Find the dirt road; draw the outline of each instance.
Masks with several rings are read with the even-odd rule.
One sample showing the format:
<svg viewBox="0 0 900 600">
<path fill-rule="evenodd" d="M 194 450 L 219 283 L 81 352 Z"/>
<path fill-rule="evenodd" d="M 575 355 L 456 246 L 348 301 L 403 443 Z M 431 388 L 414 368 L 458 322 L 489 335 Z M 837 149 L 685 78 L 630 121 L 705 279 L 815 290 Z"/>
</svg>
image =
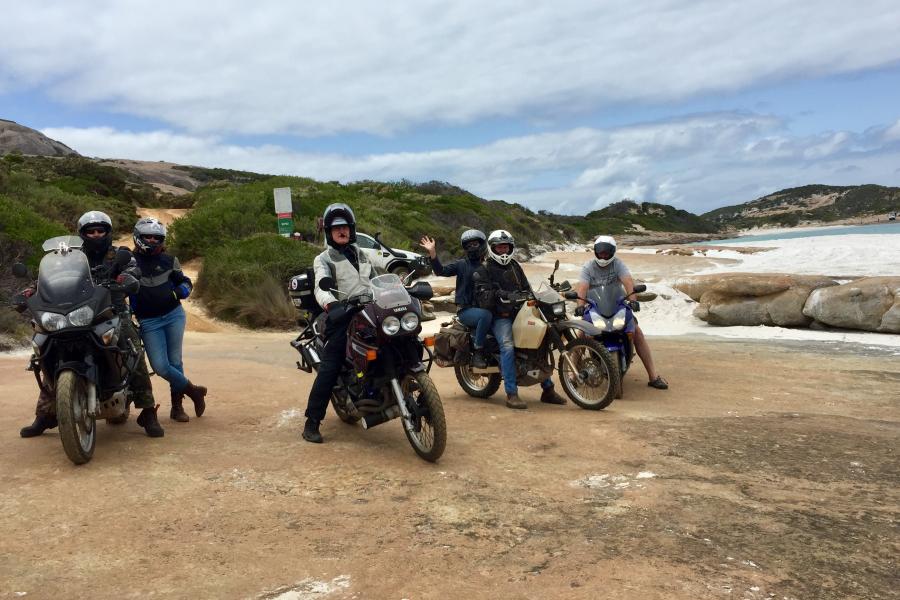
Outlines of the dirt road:
<svg viewBox="0 0 900 600">
<path fill-rule="evenodd" d="M 65 458 L 55 429 L 36 439 L 19 439 L 18 428 L 30 421 L 35 389 L 22 357 L 0 357 L 0 597 L 183 598 L 591 598 L 896 598 L 900 485 L 898 438 L 900 370 L 896 356 L 839 353 L 835 347 L 770 345 L 686 338 L 653 338 L 657 359 L 673 388 L 665 392 L 648 389 L 640 366 L 626 376 L 626 397 L 600 413 L 538 404 L 536 387 L 522 390 L 530 410 L 508 411 L 498 396 L 489 402 L 470 399 L 461 394 L 451 371 L 436 368 L 433 373 L 445 403 L 450 436 L 446 454 L 438 465 L 424 463 L 410 450 L 397 420 L 366 432 L 329 417 L 323 426 L 324 446 L 301 442 L 302 413 L 312 377 L 293 369 L 294 353 L 285 334 L 224 331 L 188 334 L 185 353 L 188 376 L 211 387 L 208 414 L 185 425 L 162 419 L 167 436 L 152 441 L 132 421 L 118 428 L 102 424 L 94 461 L 76 468 Z M 157 400 L 168 406 L 167 389 L 154 377 Z"/>
</svg>

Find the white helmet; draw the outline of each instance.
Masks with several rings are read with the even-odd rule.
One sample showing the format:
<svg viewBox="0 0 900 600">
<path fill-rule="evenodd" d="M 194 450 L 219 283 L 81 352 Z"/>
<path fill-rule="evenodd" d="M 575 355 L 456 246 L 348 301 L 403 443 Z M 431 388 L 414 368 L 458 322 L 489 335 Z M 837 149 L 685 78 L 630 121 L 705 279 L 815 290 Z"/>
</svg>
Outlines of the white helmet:
<svg viewBox="0 0 900 600">
<path fill-rule="evenodd" d="M 512 259 L 515 247 L 515 242 L 513 237 L 507 230 L 496 230 L 491 232 L 487 239 L 488 251 L 489 256 L 498 263 L 502 265 L 507 265 Z M 503 254 L 497 254 L 494 250 L 494 245 L 508 244 L 509 248 L 508 252 Z"/>
<path fill-rule="evenodd" d="M 595 257 L 594 259 L 600 267 L 606 267 L 613 261 L 616 250 L 616 242 L 613 237 L 600 235 L 602 236 L 597 237 L 593 246 Z"/>
</svg>

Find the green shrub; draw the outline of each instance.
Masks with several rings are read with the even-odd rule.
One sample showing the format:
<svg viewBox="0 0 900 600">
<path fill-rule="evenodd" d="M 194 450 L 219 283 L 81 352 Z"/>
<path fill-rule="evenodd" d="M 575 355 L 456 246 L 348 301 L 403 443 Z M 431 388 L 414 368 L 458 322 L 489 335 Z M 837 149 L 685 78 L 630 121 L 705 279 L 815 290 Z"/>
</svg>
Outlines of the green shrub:
<svg viewBox="0 0 900 600">
<path fill-rule="evenodd" d="M 290 277 L 299 273 L 312 265 L 312 261 L 322 249 L 312 245 L 291 240 L 275 234 L 259 234 L 242 240 L 230 241 L 211 249 L 204 258 L 204 264 L 196 283 L 196 293 L 215 317 L 251 327 L 281 327 L 290 326 L 296 322 L 297 312 L 289 300 L 286 284 Z"/>
<path fill-rule="evenodd" d="M 0 259 L 2 259 L 4 273 L 10 270 L 12 262 L 19 260 L 25 262 L 32 267 L 36 267 L 42 255 L 39 249 L 45 240 L 55 236 L 68 234 L 67 230 L 62 226 L 48 220 L 29 208 L 0 194 Z"/>
</svg>

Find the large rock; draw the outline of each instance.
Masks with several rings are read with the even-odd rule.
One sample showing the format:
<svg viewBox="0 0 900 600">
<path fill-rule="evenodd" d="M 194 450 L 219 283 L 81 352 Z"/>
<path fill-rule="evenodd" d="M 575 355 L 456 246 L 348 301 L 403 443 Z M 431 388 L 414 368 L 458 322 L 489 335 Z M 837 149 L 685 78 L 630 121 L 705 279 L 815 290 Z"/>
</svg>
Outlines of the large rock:
<svg viewBox="0 0 900 600">
<path fill-rule="evenodd" d="M 33 129 L 5 119 L 0 119 L 0 155 L 15 152 L 19 152 L 26 155 L 56 156 L 79 155 L 76 151 L 62 143 L 47 137 Z"/>
<path fill-rule="evenodd" d="M 900 277 L 873 277 L 856 280 L 836 287 L 817 289 L 810 294 L 803 309 L 804 315 L 821 323 L 834 327 L 891 333 L 900 333 Z"/>
<path fill-rule="evenodd" d="M 729 273 L 698 276 L 677 281 L 675 287 L 700 303 L 693 314 L 712 325 L 727 326 L 741 325 L 750 326 L 762 325 L 790 327 L 806 327 L 813 319 L 802 312 L 811 290 L 838 285 L 834 280 L 825 277 L 776 274 Z"/>
</svg>

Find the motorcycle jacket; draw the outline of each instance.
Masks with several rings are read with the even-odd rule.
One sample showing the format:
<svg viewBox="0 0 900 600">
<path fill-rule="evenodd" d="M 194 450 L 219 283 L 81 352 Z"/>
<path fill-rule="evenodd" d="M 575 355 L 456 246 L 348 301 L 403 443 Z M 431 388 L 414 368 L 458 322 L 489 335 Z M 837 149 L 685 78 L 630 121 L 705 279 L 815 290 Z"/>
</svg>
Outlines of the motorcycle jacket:
<svg viewBox="0 0 900 600">
<path fill-rule="evenodd" d="M 140 252 L 135 254 L 136 261 L 141 273 L 141 286 L 139 292 L 130 297 L 130 301 L 133 312 L 138 319 L 159 317 L 167 314 L 181 304 L 180 300 L 188 297 L 192 289 L 192 281 L 182 272 L 180 264 L 177 258 L 164 252 L 159 254 L 148 254 Z"/>
<path fill-rule="evenodd" d="M 324 309 L 336 301 L 371 291 L 370 281 L 374 274 L 373 269 L 365 255 L 359 251 L 356 244 L 349 244 L 340 249 L 329 247 L 315 258 L 313 264 L 315 275 L 315 285 L 314 292 L 317 303 Z M 319 282 L 324 278 L 330 278 L 334 280 L 333 288 L 341 292 L 338 296 L 329 291 L 323 290 L 319 287 Z"/>
<path fill-rule="evenodd" d="M 517 307 L 508 301 L 511 292 L 531 291 L 531 287 L 518 261 L 512 260 L 507 265 L 501 265 L 491 260 L 482 265 L 474 274 L 475 299 L 478 307 L 491 311 L 496 317 L 505 318 L 511 318 L 516 311 Z"/>
</svg>

